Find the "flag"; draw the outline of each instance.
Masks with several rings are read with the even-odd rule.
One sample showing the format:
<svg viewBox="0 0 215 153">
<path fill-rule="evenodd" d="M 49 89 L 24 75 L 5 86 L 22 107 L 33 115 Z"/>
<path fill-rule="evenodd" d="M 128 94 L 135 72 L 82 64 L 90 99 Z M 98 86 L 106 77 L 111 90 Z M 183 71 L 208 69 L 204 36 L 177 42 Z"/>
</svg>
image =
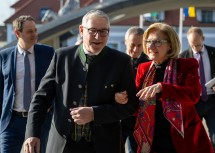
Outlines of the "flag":
<svg viewBox="0 0 215 153">
<path fill-rule="evenodd" d="M 184 8 L 184 16 L 187 17 L 196 17 L 195 8 L 196 7 L 187 7 L 189 8 Z"/>
</svg>

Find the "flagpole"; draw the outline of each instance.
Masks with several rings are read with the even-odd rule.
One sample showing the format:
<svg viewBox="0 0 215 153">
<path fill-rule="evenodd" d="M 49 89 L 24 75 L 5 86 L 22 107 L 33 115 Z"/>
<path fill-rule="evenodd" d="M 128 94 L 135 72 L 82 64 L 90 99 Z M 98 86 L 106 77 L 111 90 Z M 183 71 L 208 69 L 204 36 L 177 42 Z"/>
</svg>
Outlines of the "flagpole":
<svg viewBox="0 0 215 153">
<path fill-rule="evenodd" d="M 183 12 L 183 8 L 180 8 L 179 19 L 179 39 L 181 43 L 181 49 L 180 53 L 182 50 L 182 46 L 183 32 L 183 17 L 184 19 Z"/>
<path fill-rule="evenodd" d="M 143 28 L 144 24 L 144 18 L 143 14 L 140 14 L 139 17 L 139 27 L 142 28 Z"/>
</svg>

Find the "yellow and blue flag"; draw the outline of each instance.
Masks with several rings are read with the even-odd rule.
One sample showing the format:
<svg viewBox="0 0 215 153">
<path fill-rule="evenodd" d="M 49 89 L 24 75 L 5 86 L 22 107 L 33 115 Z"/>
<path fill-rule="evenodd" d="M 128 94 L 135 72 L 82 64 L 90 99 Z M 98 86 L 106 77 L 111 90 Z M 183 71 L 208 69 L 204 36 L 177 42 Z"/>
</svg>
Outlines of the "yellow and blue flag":
<svg viewBox="0 0 215 153">
<path fill-rule="evenodd" d="M 195 7 L 187 7 L 189 8 L 184 8 L 184 16 L 187 17 L 196 17 Z"/>
</svg>

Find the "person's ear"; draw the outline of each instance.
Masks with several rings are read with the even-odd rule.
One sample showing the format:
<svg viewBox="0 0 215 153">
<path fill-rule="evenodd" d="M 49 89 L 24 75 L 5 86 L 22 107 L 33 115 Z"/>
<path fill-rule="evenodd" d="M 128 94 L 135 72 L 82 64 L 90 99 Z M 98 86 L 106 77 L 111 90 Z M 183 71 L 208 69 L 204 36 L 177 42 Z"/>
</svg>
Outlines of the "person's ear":
<svg viewBox="0 0 215 153">
<path fill-rule="evenodd" d="M 124 44 L 126 44 L 127 43 L 125 38 L 124 40 Z"/>
<path fill-rule="evenodd" d="M 14 33 L 16 36 L 18 38 L 20 34 L 20 31 L 19 30 L 15 30 Z"/>
<path fill-rule="evenodd" d="M 82 38 L 83 35 L 83 26 L 81 25 L 79 25 L 79 33 Z"/>
</svg>

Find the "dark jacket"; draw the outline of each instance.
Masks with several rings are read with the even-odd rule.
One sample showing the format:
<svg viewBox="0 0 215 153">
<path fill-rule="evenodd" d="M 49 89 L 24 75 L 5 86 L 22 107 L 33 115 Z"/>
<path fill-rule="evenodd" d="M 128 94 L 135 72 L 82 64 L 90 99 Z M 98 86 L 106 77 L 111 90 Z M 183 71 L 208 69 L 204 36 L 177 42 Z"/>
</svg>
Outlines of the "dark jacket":
<svg viewBox="0 0 215 153">
<path fill-rule="evenodd" d="M 136 59 L 132 59 L 132 64 L 134 72 L 134 75 L 136 79 L 136 75 L 137 69 L 139 65 L 140 64 L 146 62 L 150 61 L 149 60 L 146 54 L 142 53 L 141 53 L 140 57 Z"/>
<path fill-rule="evenodd" d="M 204 45 L 208 53 L 210 63 L 211 71 L 211 78 L 215 78 L 215 47 L 211 47 L 211 46 Z M 184 58 L 193 58 L 194 56 L 193 57 L 193 52 L 191 48 L 189 49 L 188 49 L 182 52 L 179 56 L 179 57 Z"/>
<path fill-rule="evenodd" d="M 26 138 L 31 137 L 39 137 L 40 133 L 39 128 L 44 117 L 45 111 L 49 106 L 49 102 L 55 97 L 54 110 L 54 115 L 48 141 L 46 152 L 57 153 L 62 153 L 66 143 L 67 139 L 71 135 L 72 121 L 70 114 L 69 108 L 73 108 L 79 106 L 77 105 L 83 93 L 83 87 L 87 78 L 88 95 L 87 96 L 87 106 L 92 106 L 94 111 L 94 120 L 90 123 L 92 134 L 92 139 L 97 153 L 120 153 L 120 141 L 121 137 L 120 126 L 120 120 L 134 113 L 137 107 L 136 91 L 135 86 L 130 59 L 128 55 L 107 47 L 104 48 L 101 52 L 94 60 L 92 64 L 89 68 L 86 65 L 86 57 L 83 51 L 83 45 L 79 47 L 75 46 L 61 49 L 56 52 L 48 70 L 44 78 L 41 82 L 39 89 L 34 96 L 30 108 L 27 125 Z M 124 105 L 119 104 L 115 102 L 114 97 L 115 93 L 123 90 L 127 90 L 129 97 L 128 103 Z"/>
</svg>

